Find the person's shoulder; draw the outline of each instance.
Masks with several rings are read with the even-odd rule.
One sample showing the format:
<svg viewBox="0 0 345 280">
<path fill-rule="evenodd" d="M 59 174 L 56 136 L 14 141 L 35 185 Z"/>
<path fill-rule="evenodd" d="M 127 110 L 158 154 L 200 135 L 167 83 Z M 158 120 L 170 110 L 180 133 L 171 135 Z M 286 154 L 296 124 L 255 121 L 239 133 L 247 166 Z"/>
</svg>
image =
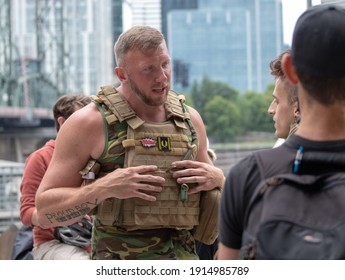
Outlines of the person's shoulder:
<svg viewBox="0 0 345 280">
<path fill-rule="evenodd" d="M 93 125 L 98 125 L 103 122 L 102 121 L 102 117 L 100 112 L 95 104 L 91 102 L 91 103 L 73 113 L 66 121 L 66 123 L 71 123 L 79 127 L 85 127 L 85 128 L 89 127 L 93 127 Z"/>
<path fill-rule="evenodd" d="M 195 108 L 188 105 L 184 105 L 186 106 L 189 113 L 190 117 L 194 124 L 194 122 L 195 122 L 203 124 L 203 122 L 202 118 L 200 114 Z"/>
<path fill-rule="evenodd" d="M 267 178 L 280 173 L 289 173 L 292 169 L 292 165 L 296 155 L 297 149 L 295 149 L 294 145 L 288 145 L 285 141 L 285 143 L 278 147 L 274 148 L 270 148 L 257 151 L 254 154 L 257 165 L 257 167 L 260 172 L 262 178 Z"/>
<path fill-rule="evenodd" d="M 236 174 L 243 175 L 246 173 L 252 173 L 254 169 L 255 170 L 257 169 L 256 156 L 255 158 L 254 153 L 250 153 L 250 154 L 244 157 L 232 166 L 231 166 L 229 170 L 229 174 L 233 175 Z"/>
</svg>

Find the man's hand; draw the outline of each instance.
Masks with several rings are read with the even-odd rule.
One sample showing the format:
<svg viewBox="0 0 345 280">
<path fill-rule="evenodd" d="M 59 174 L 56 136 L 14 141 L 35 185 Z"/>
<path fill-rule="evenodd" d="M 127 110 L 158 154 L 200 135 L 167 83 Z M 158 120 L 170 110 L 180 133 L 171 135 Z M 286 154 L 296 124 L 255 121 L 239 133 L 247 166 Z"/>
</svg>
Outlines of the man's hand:
<svg viewBox="0 0 345 280">
<path fill-rule="evenodd" d="M 214 166 L 207 163 L 203 162 L 189 160 L 177 161 L 172 163 L 172 168 L 177 170 L 173 172 L 172 176 L 177 179 L 177 184 L 197 184 L 197 186 L 189 188 L 189 194 L 196 193 L 202 191 L 207 191 L 211 190 L 215 188 L 222 188 L 225 178 L 222 170 Z"/>
<path fill-rule="evenodd" d="M 149 165 L 151 166 L 142 166 L 123 168 L 119 168 L 104 177 L 102 177 L 96 181 L 97 187 L 100 186 L 107 189 L 107 197 L 115 197 L 121 199 L 125 199 L 135 197 L 150 201 L 155 201 L 156 197 L 147 193 L 148 192 L 161 192 L 165 180 L 162 176 L 157 176 L 147 173 L 153 173 L 158 170 L 157 166 Z"/>
</svg>

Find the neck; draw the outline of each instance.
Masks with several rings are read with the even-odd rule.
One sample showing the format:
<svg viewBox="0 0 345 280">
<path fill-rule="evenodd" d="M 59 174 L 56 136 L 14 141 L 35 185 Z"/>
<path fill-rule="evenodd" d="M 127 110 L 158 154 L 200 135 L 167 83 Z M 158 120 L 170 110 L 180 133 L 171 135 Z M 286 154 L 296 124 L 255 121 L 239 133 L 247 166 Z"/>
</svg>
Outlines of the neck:
<svg viewBox="0 0 345 280">
<path fill-rule="evenodd" d="M 164 104 L 157 106 L 151 106 L 146 104 L 137 98 L 135 95 L 131 94 L 126 94 L 126 91 L 123 90 L 121 86 L 116 90 L 126 99 L 130 106 L 141 119 L 145 121 L 154 122 L 161 122 L 165 121 L 167 117 L 166 113 L 165 104 Z"/>
<path fill-rule="evenodd" d="M 309 107 L 305 108 L 301 108 L 301 121 L 297 130 L 296 134 L 311 140 L 320 141 L 324 141 L 341 140 L 345 139 L 345 106 L 340 102 L 327 106 L 325 106 L 315 102 L 315 103 L 308 105 Z"/>
<path fill-rule="evenodd" d="M 133 108 L 134 110 L 141 119 L 145 121 L 154 122 L 161 122 L 166 121 L 166 111 L 164 105 L 157 107 L 156 106 L 140 105 L 141 109 L 139 110 L 135 110 L 137 109 Z"/>
</svg>

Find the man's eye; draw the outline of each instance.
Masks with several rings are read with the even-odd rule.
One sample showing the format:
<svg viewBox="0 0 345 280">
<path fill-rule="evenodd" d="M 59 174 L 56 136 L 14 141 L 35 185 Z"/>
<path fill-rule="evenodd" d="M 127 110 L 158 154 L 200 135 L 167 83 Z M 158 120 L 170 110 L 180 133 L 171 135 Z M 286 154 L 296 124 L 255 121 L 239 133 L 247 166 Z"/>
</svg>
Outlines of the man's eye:
<svg viewBox="0 0 345 280">
<path fill-rule="evenodd" d="M 150 66 L 145 68 L 144 69 L 145 72 L 149 72 L 153 70 L 153 68 L 154 67 Z"/>
<path fill-rule="evenodd" d="M 167 62 L 162 65 L 163 69 L 164 67 L 165 69 L 170 67 L 170 63 L 168 62 Z"/>
</svg>

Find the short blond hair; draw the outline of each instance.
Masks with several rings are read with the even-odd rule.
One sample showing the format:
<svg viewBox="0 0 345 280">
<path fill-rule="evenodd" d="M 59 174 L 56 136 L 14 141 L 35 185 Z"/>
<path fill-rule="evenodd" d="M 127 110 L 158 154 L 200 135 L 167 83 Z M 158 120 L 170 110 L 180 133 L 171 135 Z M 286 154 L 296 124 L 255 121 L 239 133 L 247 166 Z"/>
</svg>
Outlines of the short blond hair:
<svg viewBox="0 0 345 280">
<path fill-rule="evenodd" d="M 165 45 L 165 40 L 163 34 L 158 30 L 152 27 L 148 26 L 134 26 L 121 34 L 116 42 L 114 46 L 114 50 L 115 58 L 117 65 L 120 65 L 124 63 L 124 58 L 127 52 L 131 50 L 138 50 L 144 52 L 153 49 L 157 49 L 163 42 Z"/>
</svg>

